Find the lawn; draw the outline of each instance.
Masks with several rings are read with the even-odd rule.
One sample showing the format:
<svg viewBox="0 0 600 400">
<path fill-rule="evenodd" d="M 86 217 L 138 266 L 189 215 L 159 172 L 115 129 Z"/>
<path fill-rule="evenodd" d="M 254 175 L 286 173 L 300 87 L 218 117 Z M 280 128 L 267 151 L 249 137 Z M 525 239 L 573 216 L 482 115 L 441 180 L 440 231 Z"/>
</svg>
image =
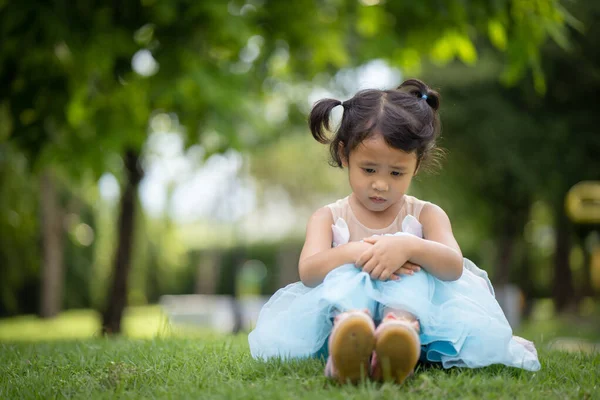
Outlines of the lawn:
<svg viewBox="0 0 600 400">
<path fill-rule="evenodd" d="M 207 331 L 183 331 L 171 328 L 157 307 L 130 309 L 125 321 L 127 337 L 108 339 L 97 336 L 97 315 L 88 311 L 68 312 L 50 322 L 24 317 L 0 321 L 0 399 L 76 397 L 81 398 L 116 398 L 279 399 L 337 398 L 342 399 L 425 398 L 429 399 L 458 398 L 592 399 L 600 397 L 600 352 L 554 350 L 557 334 L 599 341 L 598 326 L 590 323 L 591 319 L 538 319 L 522 327 L 519 332 L 537 341 L 543 370 L 533 373 L 502 366 L 493 366 L 477 370 L 463 369 L 444 370 L 436 367 L 419 367 L 414 377 L 402 386 L 365 382 L 356 386 L 338 385 L 323 377 L 323 363 L 318 360 L 258 362 L 250 358 L 246 335 L 222 335 Z"/>
</svg>

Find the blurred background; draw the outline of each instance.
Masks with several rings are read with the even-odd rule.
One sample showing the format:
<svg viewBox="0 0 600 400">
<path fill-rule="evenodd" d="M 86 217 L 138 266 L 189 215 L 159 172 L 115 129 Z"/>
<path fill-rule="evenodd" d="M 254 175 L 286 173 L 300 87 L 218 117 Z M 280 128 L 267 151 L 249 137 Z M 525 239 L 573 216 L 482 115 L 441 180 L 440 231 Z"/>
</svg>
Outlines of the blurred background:
<svg viewBox="0 0 600 400">
<path fill-rule="evenodd" d="M 390 88 L 411 77 L 421 78 L 442 94 L 441 118 L 444 132 L 439 143 L 447 152 L 440 169 L 419 174 L 409 193 L 438 204 L 448 212 L 463 253 L 491 275 L 499 300 L 514 327 L 562 320 L 570 327 L 584 326 L 600 330 L 600 101 L 600 3 L 595 0 L 421 0 L 228 0 L 0 1 L 0 338 L 24 339 L 29 331 L 68 336 L 136 331 L 129 321 L 154 321 L 151 329 L 179 321 L 236 332 L 249 329 L 262 302 L 279 288 L 298 280 L 297 265 L 307 219 L 315 209 L 349 194 L 346 172 L 327 166 L 327 148 L 312 139 L 305 121 L 313 102 L 326 96 L 344 100 L 363 88 Z"/>
</svg>

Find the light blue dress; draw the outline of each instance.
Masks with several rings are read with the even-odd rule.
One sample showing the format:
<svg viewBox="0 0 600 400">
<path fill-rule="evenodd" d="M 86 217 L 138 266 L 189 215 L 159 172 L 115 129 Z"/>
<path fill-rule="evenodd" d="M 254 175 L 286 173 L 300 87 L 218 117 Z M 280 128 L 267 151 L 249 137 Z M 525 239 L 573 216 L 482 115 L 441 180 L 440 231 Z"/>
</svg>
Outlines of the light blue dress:
<svg viewBox="0 0 600 400">
<path fill-rule="evenodd" d="M 513 336 L 511 327 L 494 296 L 494 291 L 486 272 L 478 268 L 469 259 L 464 259 L 463 273 L 460 279 L 450 282 L 442 281 L 423 270 L 411 276 L 404 276 L 398 281 L 381 281 L 372 279 L 353 264 L 345 264 L 331 271 L 320 285 L 310 288 L 298 282 L 289 285 L 274 294 L 260 312 L 256 327 L 249 335 L 250 352 L 254 358 L 267 359 L 272 357 L 289 358 L 302 358 L 326 355 L 327 339 L 331 331 L 335 314 L 343 311 L 368 308 L 377 323 L 382 319 L 384 307 L 398 308 L 411 312 L 418 318 L 421 328 L 420 338 L 422 346 L 421 361 L 441 363 L 444 368 L 459 367 L 477 368 L 495 364 L 502 364 L 532 371 L 540 370 L 540 365 L 535 348 L 532 343 Z M 402 222 L 403 231 L 394 235 L 420 234 L 420 223 L 409 214 Z M 336 227 L 343 230 L 344 221 L 339 219 L 334 227 L 334 240 Z"/>
</svg>

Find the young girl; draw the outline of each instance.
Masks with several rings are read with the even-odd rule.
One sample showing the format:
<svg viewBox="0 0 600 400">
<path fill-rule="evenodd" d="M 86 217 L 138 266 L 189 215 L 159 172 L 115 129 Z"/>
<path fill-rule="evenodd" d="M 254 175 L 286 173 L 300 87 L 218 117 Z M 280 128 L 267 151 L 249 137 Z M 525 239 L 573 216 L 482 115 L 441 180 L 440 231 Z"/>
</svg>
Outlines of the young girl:
<svg viewBox="0 0 600 400">
<path fill-rule="evenodd" d="M 325 374 L 341 381 L 357 381 L 363 376 L 402 382 L 411 374 L 418 360 L 441 363 L 445 368 L 460 366 L 475 368 L 498 363 L 534 371 L 541 367 L 533 343 L 511 335 L 512 331 L 494 296 L 493 288 L 485 272 L 463 257 L 453 234 L 448 216 L 440 207 L 406 194 L 413 177 L 433 155 L 440 129 L 437 112 L 440 101 L 437 93 L 418 80 L 404 81 L 396 90 L 364 90 L 345 102 L 325 98 L 315 104 L 310 115 L 310 129 L 315 139 L 330 146 L 331 157 L 336 165 L 347 169 L 352 193 L 347 197 L 319 209 L 310 218 L 299 263 L 300 281 L 279 290 L 262 309 L 255 330 L 248 335 L 251 352 L 254 358 L 328 356 Z M 344 109 L 341 123 L 332 140 L 326 138 L 331 110 L 340 104 Z"/>
</svg>

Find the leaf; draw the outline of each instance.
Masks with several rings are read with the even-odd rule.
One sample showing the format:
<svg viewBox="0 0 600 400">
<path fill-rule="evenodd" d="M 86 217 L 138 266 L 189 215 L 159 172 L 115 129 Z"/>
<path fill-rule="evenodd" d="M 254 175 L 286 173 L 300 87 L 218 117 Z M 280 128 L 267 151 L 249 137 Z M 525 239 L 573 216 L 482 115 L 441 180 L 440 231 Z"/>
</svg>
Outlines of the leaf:
<svg viewBox="0 0 600 400">
<path fill-rule="evenodd" d="M 460 33 L 453 29 L 452 30 L 446 31 L 442 38 L 437 41 L 430 53 L 433 60 L 438 64 L 446 64 L 451 61 L 457 56 L 460 60 L 469 65 L 473 65 L 477 60 L 477 53 L 472 42 L 467 35 Z"/>
<path fill-rule="evenodd" d="M 421 55 L 416 49 L 408 47 L 409 48 L 405 48 L 399 49 L 395 52 L 393 57 L 392 62 L 397 64 L 399 67 L 405 71 L 405 73 L 418 74 L 421 68 Z"/>
<path fill-rule="evenodd" d="M 452 40 L 452 33 L 450 34 L 446 33 L 439 39 L 435 42 L 431 51 L 430 55 L 434 62 L 436 62 L 439 64 L 445 64 L 451 61 L 454 57 L 455 51 L 454 44 Z"/>
<path fill-rule="evenodd" d="M 84 103 L 85 93 L 81 90 L 72 96 L 71 101 L 67 105 L 67 121 L 72 127 L 77 128 L 81 126 L 86 119 L 86 107 Z"/>
<path fill-rule="evenodd" d="M 0 143 L 6 140 L 11 136 L 13 129 L 13 124 L 12 115 L 10 109 L 10 103 L 7 101 L 5 101 L 0 104 Z"/>
<path fill-rule="evenodd" d="M 536 92 L 541 95 L 545 94 L 547 89 L 545 77 L 540 63 L 539 58 L 535 58 L 532 62 L 532 70 L 534 81 L 534 87 Z"/>
<path fill-rule="evenodd" d="M 455 46 L 456 46 L 459 58 L 467 65 L 474 65 L 477 60 L 477 53 L 475 48 L 471 40 L 465 35 L 455 36 Z"/>
<path fill-rule="evenodd" d="M 359 8 L 359 12 L 356 27 L 359 34 L 365 37 L 372 37 L 380 33 L 380 29 L 384 28 L 385 12 L 383 8 L 375 6 L 364 6 Z"/>
<path fill-rule="evenodd" d="M 491 20 L 488 24 L 488 33 L 491 43 L 497 48 L 503 51 L 506 50 L 507 42 L 506 32 L 504 26 L 497 20 Z"/>
<path fill-rule="evenodd" d="M 570 50 L 571 46 L 569 40 L 563 27 L 555 26 L 557 25 L 553 24 L 549 25 L 547 29 L 548 33 L 557 44 L 564 50 Z"/>
</svg>

